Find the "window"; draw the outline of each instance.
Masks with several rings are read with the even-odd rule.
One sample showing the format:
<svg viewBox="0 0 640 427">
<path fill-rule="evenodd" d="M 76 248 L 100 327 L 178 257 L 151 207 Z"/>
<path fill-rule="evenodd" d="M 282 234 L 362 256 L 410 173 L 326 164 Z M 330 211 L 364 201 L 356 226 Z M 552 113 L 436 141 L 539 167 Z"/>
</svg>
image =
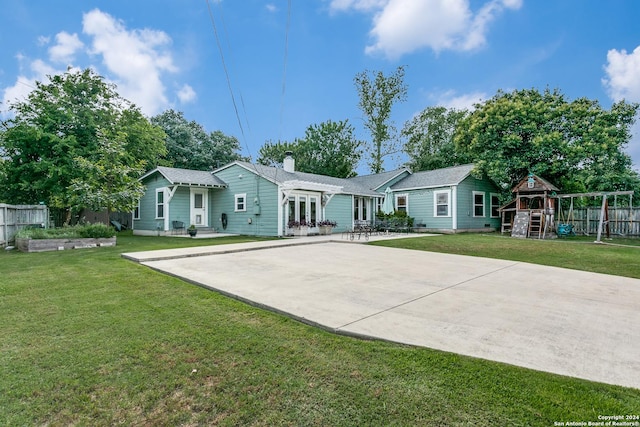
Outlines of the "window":
<svg viewBox="0 0 640 427">
<path fill-rule="evenodd" d="M 395 208 L 397 211 L 408 212 L 408 194 L 397 194 L 395 197 L 395 204 L 396 208 Z"/>
<path fill-rule="evenodd" d="M 450 217 L 450 190 L 446 190 L 444 191 L 434 191 L 434 217 Z"/>
<path fill-rule="evenodd" d="M 157 189 L 156 192 L 156 219 L 162 219 L 164 218 L 165 204 L 165 196 L 164 189 Z"/>
<path fill-rule="evenodd" d="M 491 218 L 495 218 L 499 217 L 499 213 L 500 203 L 499 195 L 495 194 L 490 194 L 491 200 Z"/>
<path fill-rule="evenodd" d="M 481 192 L 473 191 L 473 217 L 485 217 L 485 193 Z"/>
<path fill-rule="evenodd" d="M 368 198 L 362 197 L 354 197 L 354 221 L 365 221 L 369 219 L 367 210 L 368 202 Z"/>
<path fill-rule="evenodd" d="M 246 211 L 246 193 L 241 193 L 243 194 L 237 194 L 233 197 L 235 197 L 235 201 L 234 203 L 236 212 L 242 212 Z"/>
<path fill-rule="evenodd" d="M 139 220 L 140 218 L 140 201 L 139 199 L 135 208 L 134 207 L 133 215 L 133 219 L 135 220 Z"/>
</svg>

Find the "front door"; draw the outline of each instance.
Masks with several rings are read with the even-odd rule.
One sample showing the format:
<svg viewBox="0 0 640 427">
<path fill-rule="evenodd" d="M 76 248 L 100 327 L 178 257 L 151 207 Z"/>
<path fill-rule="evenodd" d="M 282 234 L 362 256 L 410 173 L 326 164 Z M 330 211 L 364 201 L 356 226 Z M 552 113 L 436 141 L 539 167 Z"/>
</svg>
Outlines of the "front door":
<svg viewBox="0 0 640 427">
<path fill-rule="evenodd" d="M 190 223 L 202 227 L 208 227 L 208 216 L 207 211 L 208 199 L 207 197 L 208 193 L 206 189 L 191 188 L 190 201 Z"/>
</svg>

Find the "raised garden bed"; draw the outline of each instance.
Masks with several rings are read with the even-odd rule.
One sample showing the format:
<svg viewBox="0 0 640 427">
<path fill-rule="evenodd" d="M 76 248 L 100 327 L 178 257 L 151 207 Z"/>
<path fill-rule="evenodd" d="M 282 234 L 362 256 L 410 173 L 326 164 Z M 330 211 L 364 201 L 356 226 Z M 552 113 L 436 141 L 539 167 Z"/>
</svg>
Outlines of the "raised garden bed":
<svg viewBox="0 0 640 427">
<path fill-rule="evenodd" d="M 15 239 L 17 248 L 23 252 L 38 252 L 88 248 L 111 246 L 116 246 L 116 236 L 108 238 L 72 238 L 50 239 L 42 239 L 20 238 Z"/>
</svg>

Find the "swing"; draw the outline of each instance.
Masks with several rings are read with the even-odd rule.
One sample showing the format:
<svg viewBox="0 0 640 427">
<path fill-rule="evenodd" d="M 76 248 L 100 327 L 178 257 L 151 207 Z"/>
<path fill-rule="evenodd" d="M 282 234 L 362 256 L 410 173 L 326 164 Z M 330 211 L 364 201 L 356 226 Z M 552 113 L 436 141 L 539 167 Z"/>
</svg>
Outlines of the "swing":
<svg viewBox="0 0 640 427">
<path fill-rule="evenodd" d="M 567 221 L 565 223 L 562 209 L 559 213 L 560 215 L 560 221 L 558 225 L 557 232 L 558 237 L 576 236 L 575 235 L 574 227 L 572 222 L 573 220 L 573 197 L 571 197 L 570 205 L 569 210 L 567 217 Z M 559 207 L 561 208 L 561 203 L 559 203 Z"/>
</svg>

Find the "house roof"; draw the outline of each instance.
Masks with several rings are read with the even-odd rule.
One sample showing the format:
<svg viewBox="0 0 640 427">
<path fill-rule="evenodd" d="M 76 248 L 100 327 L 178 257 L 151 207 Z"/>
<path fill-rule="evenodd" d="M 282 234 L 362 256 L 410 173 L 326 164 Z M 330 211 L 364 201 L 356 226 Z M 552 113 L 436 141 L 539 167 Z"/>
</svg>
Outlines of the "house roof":
<svg viewBox="0 0 640 427">
<path fill-rule="evenodd" d="M 460 184 L 471 173 L 474 168 L 473 164 L 463 165 L 428 171 L 415 172 L 392 186 L 393 191 L 405 190 L 423 188 L 429 188 L 450 186 Z"/>
<path fill-rule="evenodd" d="M 321 190 L 323 186 L 332 192 L 342 193 L 366 196 L 376 196 L 381 197 L 381 194 L 356 181 L 351 179 L 339 178 L 316 174 L 296 171 L 294 172 L 287 172 L 282 169 L 270 166 L 260 165 L 242 161 L 236 161 L 213 172 L 214 173 L 230 166 L 236 164 L 273 182 L 280 185 L 295 185 L 297 189 Z"/>
<path fill-rule="evenodd" d="M 210 171 L 202 171 L 158 166 L 158 167 L 148 172 L 139 179 L 142 180 L 157 172 L 159 173 L 173 185 L 195 186 L 212 187 L 217 187 L 221 188 L 226 187 L 226 183 L 221 180 Z"/>
<path fill-rule="evenodd" d="M 386 172 L 382 172 L 377 174 L 365 175 L 349 178 L 349 180 L 356 182 L 372 190 L 382 190 L 386 189 L 385 185 L 397 177 L 404 173 L 408 172 L 410 173 L 409 169 L 405 167 Z"/>
</svg>

